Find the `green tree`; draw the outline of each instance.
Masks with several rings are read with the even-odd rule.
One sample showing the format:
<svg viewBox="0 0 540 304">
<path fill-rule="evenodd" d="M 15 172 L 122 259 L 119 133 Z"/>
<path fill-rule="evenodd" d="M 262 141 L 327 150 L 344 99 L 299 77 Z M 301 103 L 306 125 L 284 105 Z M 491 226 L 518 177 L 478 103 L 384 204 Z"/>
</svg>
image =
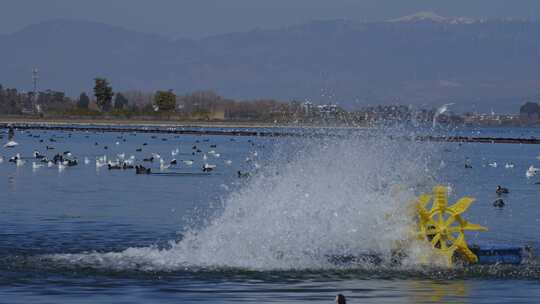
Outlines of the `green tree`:
<svg viewBox="0 0 540 304">
<path fill-rule="evenodd" d="M 115 96 L 114 105 L 114 107 L 116 110 L 120 110 L 125 108 L 128 104 L 128 99 L 121 93 L 117 93 Z"/>
<path fill-rule="evenodd" d="M 112 98 L 114 94 L 111 86 L 105 78 L 95 78 L 95 82 L 94 93 L 96 100 L 97 105 L 101 111 L 105 111 L 105 112 L 110 110 L 112 105 Z"/>
<path fill-rule="evenodd" d="M 525 104 L 520 107 L 520 115 L 531 118 L 540 116 L 540 106 L 538 103 L 532 102 L 526 102 Z"/>
<path fill-rule="evenodd" d="M 84 92 L 83 91 L 80 95 L 79 99 L 77 103 L 77 107 L 81 109 L 88 109 L 89 107 L 90 100 L 86 93 Z"/>
<path fill-rule="evenodd" d="M 128 111 L 133 114 L 140 112 L 140 108 L 134 103 L 130 103 L 132 104 L 128 104 Z"/>
<path fill-rule="evenodd" d="M 157 91 L 154 97 L 154 105 L 157 107 L 158 111 L 174 111 L 176 107 L 176 96 L 172 90 L 168 90 L 170 91 Z"/>
</svg>

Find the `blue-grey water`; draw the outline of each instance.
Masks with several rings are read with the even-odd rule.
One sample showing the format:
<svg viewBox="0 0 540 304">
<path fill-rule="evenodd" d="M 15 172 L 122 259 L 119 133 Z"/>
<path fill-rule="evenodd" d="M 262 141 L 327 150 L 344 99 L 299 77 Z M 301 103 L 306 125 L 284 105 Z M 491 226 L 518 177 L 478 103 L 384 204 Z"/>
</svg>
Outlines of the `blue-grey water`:
<svg viewBox="0 0 540 304">
<path fill-rule="evenodd" d="M 0 303 L 333 303 L 334 295 L 341 292 L 353 303 L 537 303 L 540 295 L 540 270 L 536 265 L 444 268 L 436 265 L 410 264 L 399 267 L 380 265 L 331 265 L 324 260 L 325 254 L 372 251 L 385 255 L 395 240 L 402 237 L 408 223 L 400 207 L 406 201 L 438 184 L 451 186 L 451 201 L 466 195 L 477 199 L 465 216 L 470 221 L 488 227 L 488 232 L 467 234 L 468 243 L 532 246 L 534 251 L 540 250 L 540 235 L 537 230 L 540 218 L 540 177 L 526 178 L 525 171 L 532 165 L 540 168 L 540 146 L 497 144 L 442 144 L 402 142 L 364 137 L 348 129 L 346 138 L 272 138 L 213 136 L 180 136 L 159 134 L 32 131 L 16 131 L 17 148 L 0 150 L 4 160 L 0 165 Z M 156 175 L 136 175 L 133 170 L 108 170 L 106 166 L 96 168 L 96 159 L 105 155 L 113 160 L 123 153 L 127 159 L 133 154 L 136 163 L 151 166 Z M 69 151 L 80 162 L 76 167 L 41 166 L 32 156 L 34 149 L 48 156 Z M 456 134 L 532 138 L 538 134 L 536 129 L 500 129 L 456 130 Z M 510 189 L 502 209 L 494 208 L 495 187 L 500 184 Z M 159 154 L 166 165 L 174 157 L 179 164 L 161 171 L 159 161 L 142 162 L 153 153 Z M 211 174 L 201 175 L 204 163 L 217 165 Z M 17 165 L 7 161 L 19 152 L 25 163 Z M 251 173 L 249 178 L 237 178 L 238 170 Z M 464 168 L 466 158 L 470 159 L 473 169 Z M 181 160 L 193 160 L 193 165 L 187 165 Z M 394 219 L 385 222 L 390 213 Z M 8 140 L 5 131 L 2 143 Z"/>
</svg>

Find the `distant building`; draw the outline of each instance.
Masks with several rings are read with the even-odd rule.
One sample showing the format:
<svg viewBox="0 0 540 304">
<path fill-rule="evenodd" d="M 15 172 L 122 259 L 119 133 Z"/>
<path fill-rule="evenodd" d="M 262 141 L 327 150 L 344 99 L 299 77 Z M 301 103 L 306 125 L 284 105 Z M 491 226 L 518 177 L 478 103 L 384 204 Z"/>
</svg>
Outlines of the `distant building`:
<svg viewBox="0 0 540 304">
<path fill-rule="evenodd" d="M 34 93 L 32 92 L 26 92 L 22 91 L 20 95 L 22 103 L 21 106 L 21 110 L 22 114 L 34 114 L 35 108 L 33 104 L 34 98 Z"/>
<path fill-rule="evenodd" d="M 521 121 L 521 117 L 519 115 L 499 114 L 490 113 L 488 114 L 474 114 L 468 113 L 462 117 L 464 123 L 468 125 L 483 126 L 487 126 L 510 125 L 519 125 Z"/>
<path fill-rule="evenodd" d="M 302 108 L 304 112 L 305 117 L 306 116 L 310 116 L 312 114 L 313 110 L 313 103 L 309 102 L 311 101 L 306 101 L 302 104 Z"/>
<path fill-rule="evenodd" d="M 412 118 L 412 113 L 411 109 L 407 106 L 401 105 L 381 105 L 374 107 L 366 107 L 360 111 L 365 113 L 365 120 L 375 122 L 378 121 L 408 121 Z"/>
<path fill-rule="evenodd" d="M 318 105 L 317 107 L 318 111 L 322 114 L 335 114 L 338 112 L 338 108 L 337 105 L 332 104 L 326 105 L 326 104 L 324 105 Z"/>
<path fill-rule="evenodd" d="M 209 119 L 214 120 L 225 120 L 226 117 L 225 112 L 225 108 L 222 106 L 217 105 L 212 107 L 209 115 Z"/>
</svg>

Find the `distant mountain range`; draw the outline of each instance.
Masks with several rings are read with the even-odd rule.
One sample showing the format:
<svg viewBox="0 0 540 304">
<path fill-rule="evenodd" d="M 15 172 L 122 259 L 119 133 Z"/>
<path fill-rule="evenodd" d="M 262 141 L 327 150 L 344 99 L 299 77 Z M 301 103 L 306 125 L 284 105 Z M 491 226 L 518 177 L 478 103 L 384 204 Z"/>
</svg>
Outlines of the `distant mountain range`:
<svg viewBox="0 0 540 304">
<path fill-rule="evenodd" d="M 459 110 L 497 111 L 516 112 L 525 99 L 531 100 L 540 99 L 540 22 L 521 20 L 482 20 L 443 17 L 425 12 L 384 22 L 358 22 L 341 20 L 321 21 L 270 30 L 257 30 L 213 36 L 198 40 L 176 39 L 141 33 L 99 23 L 70 20 L 55 20 L 33 25 L 12 34 L 0 36 L 0 83 L 5 86 L 31 90 L 31 69 L 38 66 L 40 72 L 40 87 L 63 90 L 72 95 L 91 90 L 94 77 L 103 76 L 109 78 L 116 91 L 137 90 L 174 89 L 178 94 L 204 89 L 212 89 L 224 96 L 238 98 L 310 99 L 315 102 L 334 102 L 347 107 L 394 103 L 418 105 L 435 105 L 452 101 Z"/>
</svg>

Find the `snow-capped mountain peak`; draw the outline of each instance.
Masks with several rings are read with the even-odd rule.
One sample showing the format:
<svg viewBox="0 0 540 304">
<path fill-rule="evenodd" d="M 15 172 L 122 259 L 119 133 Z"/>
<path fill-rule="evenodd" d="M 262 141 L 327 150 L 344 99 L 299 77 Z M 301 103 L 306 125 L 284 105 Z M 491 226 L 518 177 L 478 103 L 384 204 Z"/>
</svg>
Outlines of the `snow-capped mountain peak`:
<svg viewBox="0 0 540 304">
<path fill-rule="evenodd" d="M 476 20 L 471 18 L 463 17 L 449 17 L 441 16 L 433 12 L 423 11 L 425 12 L 420 12 L 410 15 L 390 20 L 388 22 L 418 22 L 425 21 L 441 23 L 460 24 L 468 24 L 476 22 Z"/>
</svg>

